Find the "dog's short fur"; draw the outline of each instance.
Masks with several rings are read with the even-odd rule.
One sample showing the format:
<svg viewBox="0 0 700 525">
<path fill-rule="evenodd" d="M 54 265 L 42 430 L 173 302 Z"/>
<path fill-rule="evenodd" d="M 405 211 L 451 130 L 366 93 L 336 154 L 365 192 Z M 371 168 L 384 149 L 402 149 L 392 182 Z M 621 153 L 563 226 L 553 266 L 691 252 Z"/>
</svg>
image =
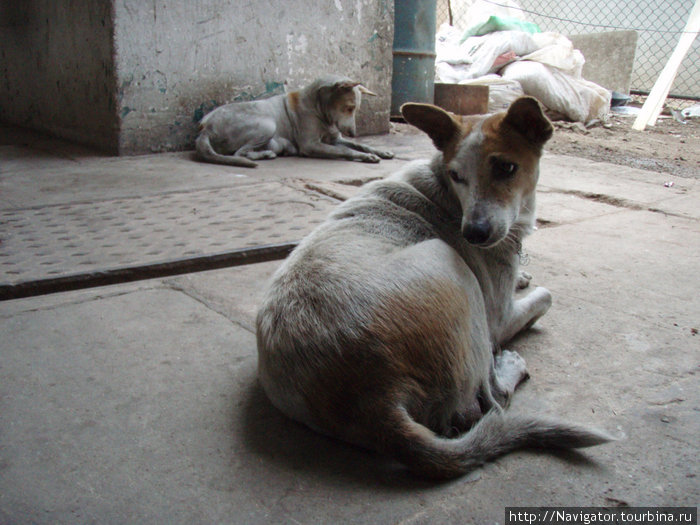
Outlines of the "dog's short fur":
<svg viewBox="0 0 700 525">
<path fill-rule="evenodd" d="M 428 133 L 441 153 L 431 161 L 415 161 L 390 178 L 367 185 L 359 195 L 345 202 L 291 254 L 273 278 L 256 318 L 260 380 L 272 403 L 288 416 L 322 432 L 391 455 L 422 475 L 442 478 L 456 476 L 489 459 L 519 447 L 586 447 L 611 440 L 606 434 L 563 423 L 512 414 L 501 409 L 526 373 L 524 360 L 514 352 L 494 350 L 541 317 L 552 303 L 549 291 L 540 286 L 522 298 L 515 300 L 521 239 L 534 228 L 535 194 L 541 148 L 553 132 L 536 99 L 520 98 L 503 114 L 459 119 L 434 106 L 408 103 L 401 109 L 406 120 Z"/>
<path fill-rule="evenodd" d="M 245 167 L 256 167 L 254 160 L 274 158 L 279 155 L 297 155 L 321 158 L 355 160 L 374 163 L 393 157 L 393 153 L 376 149 L 344 138 L 341 134 L 354 137 L 356 133 L 355 115 L 360 105 L 362 94 L 376 95 L 358 83 L 344 77 L 328 76 L 317 80 L 302 90 L 257 101 L 233 103 L 222 106 L 207 114 L 200 122 L 200 132 L 196 142 L 196 149 L 199 159 L 210 162 Z"/>
</svg>

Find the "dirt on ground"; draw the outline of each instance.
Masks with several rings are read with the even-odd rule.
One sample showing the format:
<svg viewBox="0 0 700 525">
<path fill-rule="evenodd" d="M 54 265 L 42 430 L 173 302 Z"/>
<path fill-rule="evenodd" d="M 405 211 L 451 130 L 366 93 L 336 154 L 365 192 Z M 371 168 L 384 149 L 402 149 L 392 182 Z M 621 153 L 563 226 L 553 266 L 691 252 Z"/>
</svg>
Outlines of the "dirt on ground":
<svg viewBox="0 0 700 525">
<path fill-rule="evenodd" d="M 649 126 L 641 132 L 632 129 L 634 117 L 611 115 L 606 124 L 599 124 L 587 129 L 582 126 L 566 122 L 555 122 L 555 134 L 546 146 L 546 150 L 552 153 L 582 157 L 594 160 L 665 173 L 685 178 L 700 178 L 700 118 L 687 119 L 685 125 L 670 116 L 662 116 L 653 127 Z"/>
</svg>

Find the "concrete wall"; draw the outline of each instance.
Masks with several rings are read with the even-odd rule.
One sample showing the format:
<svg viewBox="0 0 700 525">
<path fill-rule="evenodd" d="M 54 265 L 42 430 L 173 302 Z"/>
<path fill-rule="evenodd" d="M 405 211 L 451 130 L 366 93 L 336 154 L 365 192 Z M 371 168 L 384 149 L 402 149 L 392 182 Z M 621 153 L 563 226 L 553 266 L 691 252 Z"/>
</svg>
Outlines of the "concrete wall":
<svg viewBox="0 0 700 525">
<path fill-rule="evenodd" d="M 364 98 L 365 105 L 358 121 L 359 133 L 377 133 L 388 131 L 393 29 L 393 2 L 386 0 L 367 0 L 301 1 L 275 0 L 244 2 L 225 0 L 186 2 L 179 0 L 159 0 L 151 3 L 138 0 L 121 0 L 115 3 L 119 114 L 122 127 L 120 150 L 127 153 L 178 149 L 193 144 L 199 119 L 214 107 L 230 101 L 255 99 L 297 89 L 325 72 L 345 74 L 362 82 L 381 96 Z"/>
<path fill-rule="evenodd" d="M 90 144 L 111 153 L 117 153 L 118 123 L 114 96 L 116 84 L 111 35 L 113 23 L 111 4 L 102 0 L 24 0 L 0 2 L 0 120 L 6 122 L 44 131 L 73 140 Z"/>
<path fill-rule="evenodd" d="M 338 0 L 319 2 L 312 0 L 273 0 L 259 1 L 201 0 L 194 2 L 179 0 L 27 0 L 0 3 L 0 69 L 5 77 L 0 82 L 0 119 L 93 145 L 111 153 L 128 154 L 191 149 L 201 116 L 216 106 L 232 101 L 256 99 L 297 89 L 324 73 L 344 74 L 363 83 L 380 96 L 364 98 L 357 129 L 362 134 L 388 132 L 393 40 L 393 0 Z"/>
<path fill-rule="evenodd" d="M 380 95 L 376 98 L 366 97 L 358 121 L 358 131 L 363 134 L 387 132 L 389 124 L 393 29 L 393 0 L 335 0 L 327 2 L 275 0 L 245 2 L 225 0 L 202 0 L 195 2 L 179 0 L 29 0 L 0 3 L 0 69 L 4 77 L 0 82 L 0 120 L 40 130 L 96 146 L 110 153 L 129 154 L 192 148 L 199 118 L 216 106 L 232 101 L 257 99 L 297 89 L 322 74 L 333 72 L 350 76 Z"/>
</svg>

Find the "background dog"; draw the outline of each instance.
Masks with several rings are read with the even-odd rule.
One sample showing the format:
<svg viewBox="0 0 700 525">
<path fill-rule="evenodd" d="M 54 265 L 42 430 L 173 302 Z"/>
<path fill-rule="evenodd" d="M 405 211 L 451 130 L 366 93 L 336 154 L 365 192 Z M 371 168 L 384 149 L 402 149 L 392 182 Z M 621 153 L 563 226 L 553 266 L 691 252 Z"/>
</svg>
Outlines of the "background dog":
<svg viewBox="0 0 700 525">
<path fill-rule="evenodd" d="M 534 323 L 551 305 L 550 291 L 539 287 L 521 299 L 514 300 L 522 238 L 533 229 L 535 218 L 535 189 L 542 146 L 551 137 L 552 127 L 534 98 L 520 98 L 503 114 L 465 118 L 464 122 L 434 106 L 408 103 L 401 109 L 405 119 L 427 133 L 441 152 L 431 161 L 415 161 L 390 178 L 367 185 L 359 195 L 345 202 L 298 246 L 274 276 L 256 318 L 260 381 L 272 403 L 288 416 L 329 435 L 391 455 L 422 475 L 441 478 L 457 476 L 489 459 L 519 447 L 587 447 L 613 439 L 602 432 L 502 411 L 515 387 L 527 374 L 524 361 L 515 352 L 493 350 Z"/>
<path fill-rule="evenodd" d="M 233 103 L 222 106 L 207 114 L 200 122 L 200 132 L 196 142 L 196 151 L 201 160 L 216 163 L 247 167 L 256 167 L 254 160 L 274 158 L 279 155 L 297 155 L 322 158 L 356 160 L 373 163 L 392 158 L 394 153 L 380 150 L 343 138 L 341 133 L 352 137 L 356 135 L 355 115 L 360 105 L 362 94 L 376 95 L 358 83 L 344 77 L 328 76 L 317 80 L 302 90 L 257 101 Z"/>
</svg>

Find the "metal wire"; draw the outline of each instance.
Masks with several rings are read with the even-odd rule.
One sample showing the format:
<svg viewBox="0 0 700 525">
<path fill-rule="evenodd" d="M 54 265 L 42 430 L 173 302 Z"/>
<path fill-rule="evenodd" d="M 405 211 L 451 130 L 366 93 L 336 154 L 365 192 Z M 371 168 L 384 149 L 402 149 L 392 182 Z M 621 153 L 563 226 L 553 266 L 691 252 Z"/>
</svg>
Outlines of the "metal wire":
<svg viewBox="0 0 700 525">
<path fill-rule="evenodd" d="M 638 41 L 630 91 L 642 93 L 650 91 L 684 31 L 685 25 L 694 2 L 690 0 L 670 0 L 661 2 L 656 0 L 519 0 L 520 9 L 528 20 L 534 22 L 544 31 L 552 31 L 568 35 L 617 30 L 634 30 L 638 32 Z M 700 95 L 700 37 L 691 47 L 679 70 L 671 90 L 672 96 L 696 101 Z M 451 20 L 453 26 L 466 30 L 469 23 L 464 16 L 468 8 L 476 0 L 438 0 L 437 23 Z M 496 0 L 482 0 L 497 6 L 510 6 Z"/>
</svg>

